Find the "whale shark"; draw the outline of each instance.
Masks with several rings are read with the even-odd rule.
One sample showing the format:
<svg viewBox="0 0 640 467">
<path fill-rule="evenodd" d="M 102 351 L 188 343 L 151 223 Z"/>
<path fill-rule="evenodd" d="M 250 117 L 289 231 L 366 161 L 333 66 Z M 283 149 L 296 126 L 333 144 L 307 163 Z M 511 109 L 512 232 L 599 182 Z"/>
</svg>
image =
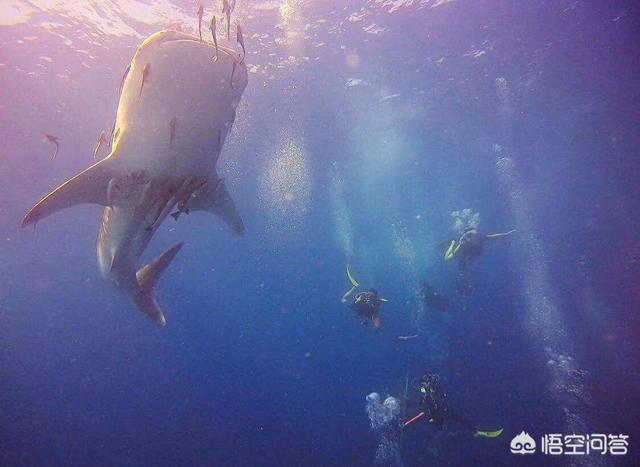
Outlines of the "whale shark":
<svg viewBox="0 0 640 467">
<path fill-rule="evenodd" d="M 216 170 L 216 164 L 235 119 L 237 106 L 247 85 L 247 69 L 234 50 L 214 46 L 195 37 L 181 32 L 165 30 L 151 35 L 138 48 L 124 76 L 112 138 L 111 151 L 109 155 L 67 181 L 40 200 L 23 218 L 21 226 L 34 224 L 53 213 L 75 205 L 88 203 L 100 205 L 104 208 L 97 240 L 97 260 L 102 277 L 127 293 L 140 310 L 156 324 L 165 325 L 167 319 L 152 293 L 158 281 L 183 244 L 175 245 L 148 264 L 138 269 L 137 264 L 154 234 L 170 213 L 177 220 L 181 214 L 193 211 L 207 211 L 217 216 L 240 235 L 244 233 L 244 225 L 233 200 Z"/>
</svg>

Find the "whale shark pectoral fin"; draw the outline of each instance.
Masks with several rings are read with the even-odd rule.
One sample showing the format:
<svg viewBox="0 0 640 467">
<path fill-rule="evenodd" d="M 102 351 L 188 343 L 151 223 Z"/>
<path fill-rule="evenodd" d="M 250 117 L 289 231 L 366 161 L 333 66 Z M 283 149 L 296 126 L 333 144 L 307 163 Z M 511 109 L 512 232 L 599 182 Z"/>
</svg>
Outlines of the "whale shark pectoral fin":
<svg viewBox="0 0 640 467">
<path fill-rule="evenodd" d="M 177 244 L 150 263 L 141 268 L 136 274 L 139 289 L 134 296 L 134 302 L 142 312 L 159 325 L 165 326 L 166 322 L 164 315 L 153 294 L 153 290 L 159 279 L 181 248 L 183 244 Z"/>
<path fill-rule="evenodd" d="M 208 211 L 219 217 L 233 229 L 238 235 L 243 235 L 245 231 L 243 222 L 237 210 L 234 202 L 226 188 L 221 178 L 214 176 L 199 190 L 194 193 L 193 198 L 189 203 L 188 206 L 191 211 Z"/>
<path fill-rule="evenodd" d="M 35 223 L 51 214 L 63 209 L 79 204 L 97 204 L 107 206 L 107 187 L 112 176 L 111 163 L 109 159 L 105 158 L 67 181 L 39 201 L 24 217 L 21 222 L 22 227 Z"/>
</svg>

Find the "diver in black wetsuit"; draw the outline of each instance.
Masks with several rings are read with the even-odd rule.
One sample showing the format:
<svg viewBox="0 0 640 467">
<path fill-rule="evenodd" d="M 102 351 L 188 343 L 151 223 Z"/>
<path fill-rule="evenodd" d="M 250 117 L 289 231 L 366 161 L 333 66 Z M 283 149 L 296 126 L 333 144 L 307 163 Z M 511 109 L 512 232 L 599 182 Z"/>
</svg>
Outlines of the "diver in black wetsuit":
<svg viewBox="0 0 640 467">
<path fill-rule="evenodd" d="M 425 374 L 421 379 L 419 383 L 420 403 L 422 411 L 404 423 L 404 427 L 408 427 L 419 420 L 425 418 L 430 423 L 439 429 L 443 428 L 444 423 L 450 421 L 454 421 L 468 430 L 472 433 L 474 437 L 486 437 L 493 438 L 499 436 L 503 430 L 501 429 L 494 431 L 479 431 L 473 422 L 450 409 L 447 402 L 447 395 L 441 386 L 439 376 L 435 374 Z"/>
<path fill-rule="evenodd" d="M 362 320 L 364 322 L 371 321 L 377 329 L 380 325 L 380 320 L 379 315 L 380 307 L 383 302 L 380 298 L 377 291 L 374 289 L 369 289 L 368 291 L 356 293 L 353 301 L 350 306 Z"/>
<path fill-rule="evenodd" d="M 466 294 L 472 287 L 467 275 L 468 266 L 480 257 L 483 253 L 485 241 L 509 236 L 516 231 L 514 229 L 508 232 L 485 235 L 479 232 L 477 228 L 467 228 L 458 241 L 450 240 L 449 245 L 444 255 L 444 261 L 450 261 L 457 258 L 458 262 L 458 273 L 456 289 L 460 292 Z"/>
<path fill-rule="evenodd" d="M 355 311 L 358 316 L 364 322 L 371 321 L 375 328 L 379 328 L 381 323 L 379 315 L 381 305 L 388 301 L 384 298 L 380 297 L 376 289 L 371 288 L 368 291 L 356 293 L 350 306 L 350 308 Z M 341 300 L 345 304 L 351 295 L 360 284 L 354 278 L 348 265 L 347 267 L 347 275 L 352 287 L 343 296 Z"/>
<path fill-rule="evenodd" d="M 449 242 L 449 246 L 445 253 L 444 258 L 447 261 L 458 258 L 460 267 L 466 267 L 482 255 L 485 240 L 488 240 L 510 236 L 515 230 L 503 233 L 485 235 L 480 233 L 477 228 L 467 228 L 458 241 L 452 240 Z"/>
</svg>

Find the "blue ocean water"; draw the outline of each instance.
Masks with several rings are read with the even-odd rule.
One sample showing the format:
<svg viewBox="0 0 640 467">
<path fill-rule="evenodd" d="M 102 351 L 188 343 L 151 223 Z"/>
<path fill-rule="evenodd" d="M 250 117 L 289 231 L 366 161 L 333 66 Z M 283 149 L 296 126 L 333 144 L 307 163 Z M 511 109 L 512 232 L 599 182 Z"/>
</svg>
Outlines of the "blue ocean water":
<svg viewBox="0 0 640 467">
<path fill-rule="evenodd" d="M 24 230 L 19 220 L 37 200 L 91 163 L 97 136 L 113 126 L 121 75 L 142 39 L 163 28 L 197 31 L 196 3 L 165 0 L 82 2 L 43 2 L 11 1 L 0 6 L 0 349 L 0 464 L 5 465 L 533 465 L 638 465 L 640 373 L 638 352 L 640 288 L 639 190 L 640 96 L 639 8 L 636 2 L 455 0 L 238 1 L 232 18 L 242 23 L 250 79 L 218 166 L 248 231 L 240 238 L 210 213 L 194 213 L 165 221 L 143 255 L 141 266 L 179 241 L 185 245 L 158 285 L 157 297 L 168 319 L 166 328 L 150 323 L 127 298 L 102 280 L 94 257 L 102 207 L 81 205 L 60 212 Z M 509 441 L 523 430 L 538 440 L 548 433 L 629 435 L 628 455 L 518 456 L 510 452 Z M 505 428 L 499 439 L 475 439 L 454 423 L 439 430 L 423 422 L 402 431 L 396 425 L 419 411 L 416 380 L 426 371 L 440 374 L 452 408 L 487 429 Z M 453 214 L 466 209 L 479 214 L 479 229 L 488 234 L 516 229 L 512 237 L 489 242 L 461 285 L 457 264 L 443 261 L 443 242 L 458 237 Z M 380 328 L 362 324 L 340 298 L 348 288 L 347 263 L 364 288 L 375 287 L 389 302 L 382 307 Z M 398 397 L 401 411 L 387 428 L 373 429 L 366 410 L 367 394 Z M 424 280 L 449 299 L 446 312 L 434 310 L 419 296 Z M 219 2 L 203 2 L 205 17 L 222 16 Z M 61 148 L 55 161 L 44 132 L 58 136 Z"/>
</svg>

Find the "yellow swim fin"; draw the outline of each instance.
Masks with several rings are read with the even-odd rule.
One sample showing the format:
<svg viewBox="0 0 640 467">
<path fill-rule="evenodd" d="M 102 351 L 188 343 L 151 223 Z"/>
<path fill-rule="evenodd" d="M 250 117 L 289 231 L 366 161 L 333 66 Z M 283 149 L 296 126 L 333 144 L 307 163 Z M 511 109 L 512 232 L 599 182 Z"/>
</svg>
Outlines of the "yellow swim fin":
<svg viewBox="0 0 640 467">
<path fill-rule="evenodd" d="M 491 438 L 495 438 L 501 435 L 503 431 L 502 427 L 501 429 L 494 431 L 482 431 L 478 430 L 472 435 L 475 437 Z"/>
<path fill-rule="evenodd" d="M 349 265 L 347 265 L 346 270 L 347 275 L 349 280 L 354 288 L 359 286 L 359 284 L 353 276 Z"/>
<path fill-rule="evenodd" d="M 451 260 L 454 256 L 457 250 L 456 246 L 456 242 L 455 240 L 451 240 L 450 244 L 444 255 L 444 258 L 446 261 Z"/>
</svg>

